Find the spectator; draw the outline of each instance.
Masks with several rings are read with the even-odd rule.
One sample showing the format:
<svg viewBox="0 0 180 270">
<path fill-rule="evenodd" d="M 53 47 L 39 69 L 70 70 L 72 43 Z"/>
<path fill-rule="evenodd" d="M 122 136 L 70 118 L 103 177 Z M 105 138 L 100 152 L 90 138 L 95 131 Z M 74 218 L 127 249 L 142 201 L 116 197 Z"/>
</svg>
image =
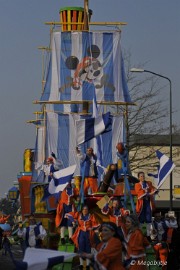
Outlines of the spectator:
<svg viewBox="0 0 180 270">
<path fill-rule="evenodd" d="M 162 216 L 160 212 L 156 211 L 154 214 L 154 218 L 152 223 L 152 227 L 154 231 L 154 233 L 156 233 L 157 238 L 157 242 L 166 241 L 167 239 L 167 232 L 168 228 L 167 224 L 165 220 Z"/>
<path fill-rule="evenodd" d="M 2 254 L 3 255 L 5 255 L 6 257 L 7 253 L 7 252 L 11 254 L 11 244 L 7 236 L 8 235 L 4 235 L 2 243 L 2 247 L 4 251 Z"/>
<path fill-rule="evenodd" d="M 17 234 L 19 238 L 20 245 L 23 252 L 23 256 L 25 254 L 26 244 L 25 243 L 25 239 L 23 237 L 23 226 L 22 222 L 19 222 L 18 227 Z"/>
<path fill-rule="evenodd" d="M 29 226 L 25 228 L 19 228 L 17 235 L 25 240 L 26 247 L 32 247 L 41 248 L 42 246 L 42 242 L 45 238 L 47 234 L 45 229 L 44 228 L 41 224 L 41 223 L 36 224 L 36 218 L 35 220 L 34 216 L 30 216 L 29 221 Z"/>
<path fill-rule="evenodd" d="M 3 235 L 4 230 L 0 227 L 0 251 L 2 249 L 2 245 Z"/>
</svg>

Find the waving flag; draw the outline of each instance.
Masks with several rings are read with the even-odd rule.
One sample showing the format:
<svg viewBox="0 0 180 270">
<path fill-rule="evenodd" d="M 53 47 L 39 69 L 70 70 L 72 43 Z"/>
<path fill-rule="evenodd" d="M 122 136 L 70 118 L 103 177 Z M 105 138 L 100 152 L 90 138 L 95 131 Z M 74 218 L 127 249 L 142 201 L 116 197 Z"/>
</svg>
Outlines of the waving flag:
<svg viewBox="0 0 180 270">
<path fill-rule="evenodd" d="M 159 163 L 158 175 L 158 179 L 157 188 L 161 188 L 160 187 L 164 182 L 166 179 L 170 174 L 175 167 L 175 165 L 172 161 L 172 160 L 168 158 L 165 154 L 161 153 L 158 149 L 156 152 L 156 154 L 159 160 L 160 164 Z"/>
<path fill-rule="evenodd" d="M 49 184 L 48 190 L 50 194 L 60 193 L 58 192 L 63 191 L 71 180 L 75 171 L 76 167 L 76 165 L 72 165 L 72 166 L 66 168 L 55 172 L 53 173 L 54 179 L 51 180 Z"/>
<path fill-rule="evenodd" d="M 44 187 L 44 195 L 41 200 L 42 201 L 46 200 L 48 197 L 54 194 L 54 197 L 58 199 L 59 196 L 58 195 L 59 192 L 63 191 L 71 180 L 75 171 L 76 167 L 76 165 L 72 165 L 72 166 L 66 168 L 55 172 L 53 173 L 53 177 L 48 185 Z"/>
<path fill-rule="evenodd" d="M 79 145 L 90 140 L 103 133 L 106 132 L 110 131 L 112 128 L 112 117 L 110 116 L 110 112 L 107 112 L 107 113 L 97 117 L 97 118 L 94 117 L 86 119 L 83 119 L 76 121 L 76 128 L 77 140 L 77 144 Z"/>
<path fill-rule="evenodd" d="M 17 270 L 36 270 L 36 269 L 40 270 L 44 270 L 48 269 L 53 266 L 64 262 L 66 260 L 78 255 L 75 253 L 63 252 L 47 249 L 27 248 L 25 254 L 23 261 L 18 261 L 14 260 L 14 264 L 15 264 Z"/>
</svg>

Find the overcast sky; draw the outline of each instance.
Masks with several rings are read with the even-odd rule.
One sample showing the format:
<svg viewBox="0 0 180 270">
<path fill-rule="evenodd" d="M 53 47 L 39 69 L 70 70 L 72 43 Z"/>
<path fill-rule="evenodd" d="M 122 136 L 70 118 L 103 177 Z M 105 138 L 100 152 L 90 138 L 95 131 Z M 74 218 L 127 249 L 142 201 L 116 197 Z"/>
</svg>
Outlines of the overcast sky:
<svg viewBox="0 0 180 270">
<path fill-rule="evenodd" d="M 83 6 L 84 2 L 83 0 L 6 0 L 0 0 L 0 91 L 1 95 L 0 104 L 0 150 L 1 156 L 0 179 L 1 186 L 0 191 L 0 197 L 4 195 L 17 179 L 17 175 L 23 170 L 23 153 L 26 148 L 34 148 L 35 142 L 35 126 L 26 123 L 27 120 L 34 119 L 33 112 L 39 109 L 38 105 L 32 105 L 33 101 L 40 99 L 42 74 L 41 63 L 41 53 L 37 48 L 40 46 L 49 46 L 49 27 L 43 24 L 48 21 L 59 21 L 59 9 L 68 6 Z M 131 51 L 132 57 L 131 61 L 135 65 L 141 63 L 146 63 L 145 68 L 170 78 L 172 82 L 173 102 L 173 122 L 179 123 L 180 103 L 180 58 L 179 54 L 180 46 L 180 1 L 178 0 L 111 0 L 89 0 L 89 6 L 93 11 L 92 21 L 118 21 L 127 22 L 127 26 L 122 27 L 122 48 Z M 163 82 L 167 85 L 165 89 L 164 94 L 169 101 L 169 95 L 168 82 Z"/>
</svg>

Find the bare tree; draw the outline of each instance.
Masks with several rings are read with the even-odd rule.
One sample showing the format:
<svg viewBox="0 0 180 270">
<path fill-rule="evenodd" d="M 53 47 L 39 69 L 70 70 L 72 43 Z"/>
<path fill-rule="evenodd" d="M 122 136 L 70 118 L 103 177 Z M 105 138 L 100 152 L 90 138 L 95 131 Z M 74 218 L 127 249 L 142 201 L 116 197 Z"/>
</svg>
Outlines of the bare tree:
<svg viewBox="0 0 180 270">
<path fill-rule="evenodd" d="M 160 80 L 159 77 L 146 73 L 140 75 L 136 74 L 130 72 L 131 66 L 131 55 L 128 51 L 125 54 L 125 63 L 127 78 L 128 85 L 132 101 L 136 103 L 136 106 L 129 106 L 126 109 L 127 123 L 126 121 L 127 137 L 127 145 L 129 152 L 129 159 L 131 171 L 133 171 L 139 168 L 147 167 L 154 171 L 157 165 L 158 161 L 155 157 L 155 150 L 163 148 L 164 154 L 169 154 L 169 147 L 168 149 L 169 141 L 169 101 L 166 96 L 166 91 L 167 84 L 164 80 Z M 144 68 L 146 64 L 135 66 Z M 173 150 L 173 158 L 177 151 Z"/>
</svg>

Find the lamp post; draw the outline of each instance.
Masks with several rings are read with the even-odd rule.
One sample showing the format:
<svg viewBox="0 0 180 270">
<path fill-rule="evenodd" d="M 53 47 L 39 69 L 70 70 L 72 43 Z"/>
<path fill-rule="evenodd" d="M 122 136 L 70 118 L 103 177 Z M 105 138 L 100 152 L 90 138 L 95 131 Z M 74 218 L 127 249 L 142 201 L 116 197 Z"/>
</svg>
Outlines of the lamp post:
<svg viewBox="0 0 180 270">
<path fill-rule="evenodd" d="M 141 73 L 143 72 L 150 73 L 157 76 L 165 79 L 169 81 L 169 87 L 170 85 L 169 92 L 170 90 L 169 95 L 170 93 L 169 98 L 170 98 L 169 107 L 170 118 L 169 119 L 169 127 L 170 149 L 170 158 L 172 161 L 172 93 L 171 80 L 167 77 L 162 75 L 148 70 L 136 68 L 133 68 L 129 71 L 133 72 L 137 72 Z M 173 206 L 173 197 L 172 193 L 173 189 L 173 182 L 172 171 L 170 174 L 170 210 L 172 210 Z"/>
</svg>

